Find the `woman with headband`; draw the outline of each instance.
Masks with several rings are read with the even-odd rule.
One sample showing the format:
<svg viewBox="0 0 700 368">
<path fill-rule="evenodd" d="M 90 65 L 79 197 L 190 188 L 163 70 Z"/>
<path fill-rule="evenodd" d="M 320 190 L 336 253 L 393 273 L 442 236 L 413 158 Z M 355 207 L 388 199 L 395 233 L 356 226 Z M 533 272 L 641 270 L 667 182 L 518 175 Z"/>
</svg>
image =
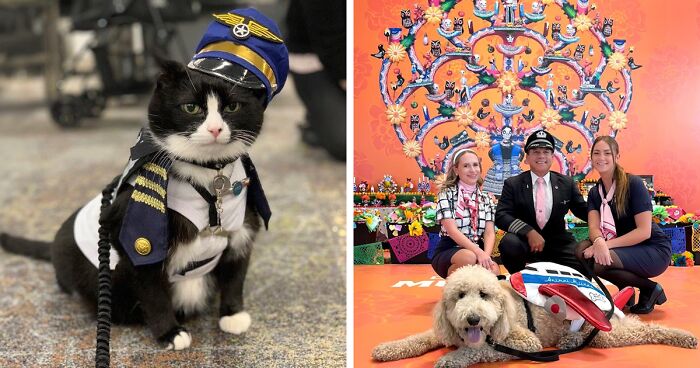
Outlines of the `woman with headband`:
<svg viewBox="0 0 700 368">
<path fill-rule="evenodd" d="M 499 274 L 499 266 L 492 260 L 491 255 L 494 248 L 495 236 L 494 218 L 495 206 L 490 197 L 480 189 L 483 182 L 481 161 L 475 152 L 469 149 L 460 149 L 454 153 L 447 177 L 438 196 L 437 219 L 441 226 L 441 239 L 436 248 L 432 261 L 432 265 L 437 274 L 444 278 L 459 268 L 465 265 L 478 264 L 490 270 L 495 274 Z"/>
</svg>

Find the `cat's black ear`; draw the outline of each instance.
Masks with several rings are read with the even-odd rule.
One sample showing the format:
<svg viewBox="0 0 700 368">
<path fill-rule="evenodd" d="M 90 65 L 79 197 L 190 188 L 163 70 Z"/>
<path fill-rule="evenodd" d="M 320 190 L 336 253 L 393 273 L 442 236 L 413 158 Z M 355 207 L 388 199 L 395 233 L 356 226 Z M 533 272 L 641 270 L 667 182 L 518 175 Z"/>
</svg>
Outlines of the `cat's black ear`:
<svg viewBox="0 0 700 368">
<path fill-rule="evenodd" d="M 155 60 L 161 71 L 158 77 L 157 82 L 157 87 L 163 87 L 164 85 L 173 84 L 179 82 L 182 78 L 186 78 L 186 70 L 184 65 L 176 61 L 163 58 L 163 57 L 158 55 L 154 55 Z"/>
</svg>

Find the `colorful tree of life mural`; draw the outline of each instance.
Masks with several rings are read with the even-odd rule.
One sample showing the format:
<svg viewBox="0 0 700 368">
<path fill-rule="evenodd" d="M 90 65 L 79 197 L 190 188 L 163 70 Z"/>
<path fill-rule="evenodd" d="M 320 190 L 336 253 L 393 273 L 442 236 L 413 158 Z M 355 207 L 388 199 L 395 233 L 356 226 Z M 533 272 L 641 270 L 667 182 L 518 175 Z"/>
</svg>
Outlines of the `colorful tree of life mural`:
<svg viewBox="0 0 700 368">
<path fill-rule="evenodd" d="M 484 157 L 484 189 L 499 196 L 504 179 L 522 173 L 523 145 L 529 133 L 539 129 L 548 129 L 557 139 L 554 169 L 581 180 L 591 169 L 589 152 L 595 136 L 603 134 L 615 136 L 628 125 L 626 114 L 633 98 L 632 71 L 641 67 L 633 59 L 634 47 L 626 47 L 625 39 L 613 37 L 614 20 L 606 18 L 588 0 L 579 0 L 575 3 L 559 0 L 532 1 L 528 5 L 518 0 L 475 1 L 429 0 L 424 4 L 413 4 L 397 14 L 397 23 L 383 31 L 388 43 L 378 45 L 374 57 L 381 60 L 379 83 L 381 97 L 386 108 L 386 119 L 391 123 L 406 156 L 414 159 L 424 175 L 438 182 L 443 179 L 453 153 L 460 148 L 474 148 Z"/>
</svg>

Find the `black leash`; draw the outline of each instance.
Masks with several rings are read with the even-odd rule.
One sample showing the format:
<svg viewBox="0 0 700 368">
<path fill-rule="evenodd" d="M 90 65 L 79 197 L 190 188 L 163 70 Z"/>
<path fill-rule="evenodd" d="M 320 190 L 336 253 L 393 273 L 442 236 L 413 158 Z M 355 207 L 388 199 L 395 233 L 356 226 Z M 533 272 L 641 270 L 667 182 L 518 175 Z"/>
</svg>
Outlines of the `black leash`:
<svg viewBox="0 0 700 368">
<path fill-rule="evenodd" d="M 110 364 L 110 344 L 111 322 L 111 281 L 110 258 L 110 251 L 111 247 L 109 229 L 104 225 L 103 215 L 106 209 L 111 203 L 114 191 L 119 182 L 121 176 L 117 176 L 102 192 L 102 197 L 99 224 L 98 258 L 99 262 L 98 275 L 97 321 L 95 366 L 98 368 L 109 368 Z"/>
<path fill-rule="evenodd" d="M 579 346 L 565 349 L 550 350 L 530 353 L 518 350 L 502 345 L 495 343 L 488 334 L 486 338 L 486 343 L 493 347 L 496 351 L 515 356 L 521 359 L 542 362 L 547 362 L 558 361 L 560 355 L 577 351 L 582 349 L 590 344 L 600 330 L 594 327 L 593 329 Z M 581 262 L 587 273 L 592 276 L 607 298 L 611 305 L 611 309 L 605 314 L 608 321 L 614 313 L 615 305 L 609 292 L 602 282 L 593 272 L 587 263 Z M 535 333 L 535 328 L 529 308 L 528 302 L 523 299 L 527 315 L 528 323 L 528 328 Z"/>
</svg>

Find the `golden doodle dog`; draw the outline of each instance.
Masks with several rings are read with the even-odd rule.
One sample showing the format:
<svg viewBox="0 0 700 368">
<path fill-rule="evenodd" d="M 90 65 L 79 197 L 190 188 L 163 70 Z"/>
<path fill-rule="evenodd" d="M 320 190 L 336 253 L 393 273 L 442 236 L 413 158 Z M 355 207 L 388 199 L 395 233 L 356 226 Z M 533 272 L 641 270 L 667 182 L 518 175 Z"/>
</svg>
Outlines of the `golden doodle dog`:
<svg viewBox="0 0 700 368">
<path fill-rule="evenodd" d="M 558 319 L 543 308 L 529 303 L 536 332 L 528 330 L 526 309 L 522 298 L 512 289 L 507 281 L 499 281 L 495 275 L 481 266 L 472 265 L 461 268 L 448 277 L 441 300 L 435 305 L 433 329 L 404 339 L 381 344 L 374 348 L 371 356 L 378 361 L 391 361 L 418 356 L 437 348 L 453 346 L 457 349 L 441 357 L 435 367 L 465 367 L 475 363 L 512 360 L 517 358 L 511 355 L 499 352 L 485 342 L 489 335 L 495 343 L 526 352 L 539 352 L 545 347 L 571 348 L 580 345 L 593 327 L 587 323 L 577 332 L 569 332 L 570 321 Z M 697 348 L 697 338 L 687 331 L 642 322 L 635 316 L 629 315 L 621 319 L 614 315 L 610 321 L 613 327 L 610 332 L 599 332 L 589 345 L 593 347 L 607 348 L 646 344 L 662 344 L 691 349 Z"/>
</svg>

